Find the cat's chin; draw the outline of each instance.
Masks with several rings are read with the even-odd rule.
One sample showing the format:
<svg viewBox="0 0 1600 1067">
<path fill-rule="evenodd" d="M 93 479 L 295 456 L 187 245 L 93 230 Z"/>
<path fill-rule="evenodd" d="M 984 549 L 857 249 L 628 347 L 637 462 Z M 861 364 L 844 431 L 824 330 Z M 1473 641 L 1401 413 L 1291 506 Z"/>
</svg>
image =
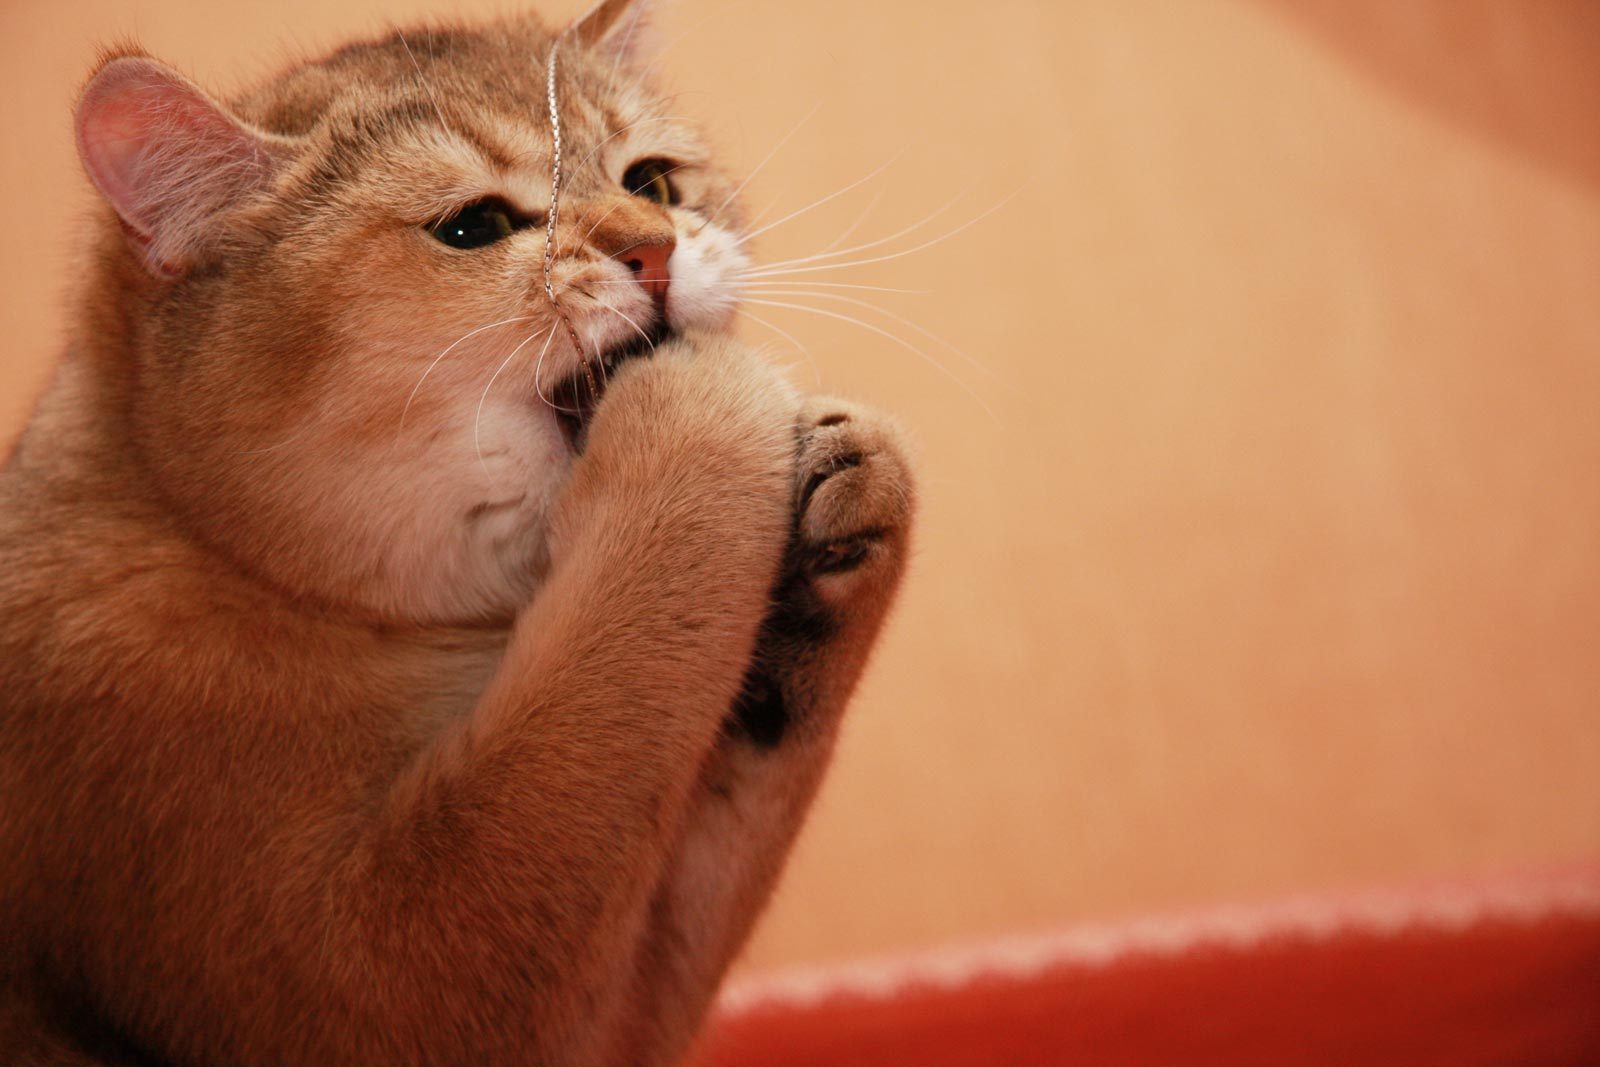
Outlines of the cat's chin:
<svg viewBox="0 0 1600 1067">
<path fill-rule="evenodd" d="M 587 370 L 582 365 L 551 392 L 550 400 L 555 410 L 558 425 L 568 446 L 574 454 L 581 454 L 584 450 L 589 422 L 603 399 L 610 377 L 629 360 L 652 356 L 657 346 L 675 337 L 677 333 L 662 320 L 646 334 L 637 334 L 607 350 L 599 361 L 592 362 Z"/>
</svg>

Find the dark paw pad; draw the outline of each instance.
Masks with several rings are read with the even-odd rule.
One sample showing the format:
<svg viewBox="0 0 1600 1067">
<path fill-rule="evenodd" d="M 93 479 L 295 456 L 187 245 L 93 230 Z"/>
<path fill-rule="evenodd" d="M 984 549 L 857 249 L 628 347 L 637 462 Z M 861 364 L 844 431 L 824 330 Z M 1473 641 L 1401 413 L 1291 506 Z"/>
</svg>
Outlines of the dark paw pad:
<svg viewBox="0 0 1600 1067">
<path fill-rule="evenodd" d="M 830 458 L 826 467 L 813 473 L 806 483 L 802 492 L 800 504 L 802 510 L 807 506 L 816 492 L 827 480 L 840 472 L 860 466 L 864 458 L 858 453 L 848 453 Z"/>
<path fill-rule="evenodd" d="M 855 569 L 867 558 L 871 547 L 871 538 L 867 536 L 857 536 L 829 543 L 816 549 L 811 564 L 811 569 L 814 573 L 823 574 L 843 573 Z"/>
<path fill-rule="evenodd" d="M 782 741 L 789 725 L 789 715 L 780 686 L 762 672 L 753 669 L 745 678 L 742 690 L 727 724 L 729 731 L 744 736 L 759 748 L 774 748 Z"/>
</svg>

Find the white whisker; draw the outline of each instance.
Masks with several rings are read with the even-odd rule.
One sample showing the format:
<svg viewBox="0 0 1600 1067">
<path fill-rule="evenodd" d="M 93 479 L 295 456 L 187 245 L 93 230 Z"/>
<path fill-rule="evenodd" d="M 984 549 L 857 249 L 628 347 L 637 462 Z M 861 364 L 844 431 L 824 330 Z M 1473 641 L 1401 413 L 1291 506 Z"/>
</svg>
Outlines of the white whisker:
<svg viewBox="0 0 1600 1067">
<path fill-rule="evenodd" d="M 904 155 L 906 149 L 902 150 L 868 174 L 844 187 L 805 206 L 771 223 L 745 234 L 736 241 L 735 245 L 743 245 L 761 234 L 769 231 L 782 224 L 825 204 L 875 178 Z"/>
<path fill-rule="evenodd" d="M 821 264 L 809 267 L 778 270 L 759 269 L 745 273 L 744 278 L 772 277 L 798 273 L 806 273 L 863 266 L 897 259 L 919 252 L 953 238 L 994 213 L 1011 201 L 1018 194 L 1014 192 L 979 215 L 951 231 L 908 249 L 860 260 L 849 261 L 841 263 Z"/>
<path fill-rule="evenodd" d="M 456 340 L 431 361 L 414 387 L 403 408 L 398 432 L 403 431 L 406 414 L 425 380 L 443 358 L 458 345 L 472 337 L 487 330 L 512 323 L 531 320 L 534 316 L 518 316 L 476 328 Z"/>
<path fill-rule="evenodd" d="M 442 112 L 432 86 L 427 80 L 402 31 L 397 27 L 395 31 L 397 37 L 403 46 L 417 75 L 418 83 L 428 95 L 432 106 L 441 125 L 448 131 L 449 125 Z"/>
<path fill-rule="evenodd" d="M 919 220 L 891 235 L 848 248 L 818 253 L 760 265 L 744 273 L 748 277 L 756 271 L 796 266 L 816 261 L 855 254 L 888 244 L 921 228 L 934 220 L 954 206 L 966 193 L 959 193 L 944 204 Z"/>
<path fill-rule="evenodd" d="M 740 315 L 753 321 L 773 331 L 790 343 L 806 360 L 816 384 L 820 388 L 822 379 L 819 367 L 808 348 L 800 343 L 792 334 L 766 319 L 756 315 L 744 308 L 740 307 L 735 310 Z"/>
<path fill-rule="evenodd" d="M 513 348 L 491 377 L 480 399 L 475 416 L 473 433 L 475 453 L 486 477 L 491 478 L 481 450 L 480 433 L 482 412 L 493 385 L 501 373 L 524 347 L 539 335 L 535 331 Z M 552 325 L 546 336 L 553 338 L 556 326 Z"/>
<path fill-rule="evenodd" d="M 610 312 L 621 318 L 638 332 L 648 345 L 653 354 L 657 346 L 648 333 L 633 319 L 616 308 L 607 305 L 601 304 L 602 309 Z"/>
<path fill-rule="evenodd" d="M 615 57 L 607 80 L 610 85 L 617 84 L 624 64 L 627 60 L 634 32 L 643 20 L 644 5 L 635 4 L 625 15 L 629 20 L 624 36 L 615 49 Z"/>
<path fill-rule="evenodd" d="M 737 197 L 784 146 L 821 108 L 820 102 L 791 128 L 745 178 L 714 208 L 706 214 L 705 220 L 696 234 L 718 216 Z"/>
<path fill-rule="evenodd" d="M 992 419 L 996 418 L 993 409 L 970 387 L 941 362 L 921 349 L 895 334 L 859 318 L 808 305 L 760 299 L 753 299 L 749 302 L 765 306 L 802 311 L 834 319 L 861 327 L 888 339 L 917 355 L 939 370 L 971 397 Z"/>
<path fill-rule="evenodd" d="M 649 50 L 654 58 L 641 70 L 637 70 L 635 76 L 624 78 L 622 68 L 629 63 L 629 48 L 633 31 L 646 16 L 644 5 L 635 7 L 634 20 L 628 29 L 629 38 L 624 40 L 618 50 L 607 80 L 613 88 L 624 81 L 649 80 L 657 74 L 661 65 L 677 44 L 699 29 L 712 18 L 724 14 L 714 9 L 705 14 L 663 44 L 650 46 Z"/>
<path fill-rule="evenodd" d="M 816 288 L 842 288 L 916 295 L 927 295 L 935 290 L 883 286 L 855 283 L 795 279 L 791 280 L 758 280 L 746 283 L 733 282 L 735 289 L 788 288 L 799 287 Z M 633 278 L 621 279 L 593 279 L 582 282 L 583 286 L 601 285 L 638 286 L 639 282 Z"/>
<path fill-rule="evenodd" d="M 591 150 L 572 168 L 570 173 L 577 174 L 584 165 L 588 163 L 603 146 L 615 138 L 634 129 L 653 123 L 671 121 L 690 121 L 682 116 L 666 115 L 646 118 L 624 125 L 595 144 Z"/>
<path fill-rule="evenodd" d="M 620 198 L 599 217 L 584 235 L 579 243 L 580 247 L 588 241 L 595 231 L 610 215 L 628 202 L 627 198 Z M 689 164 L 679 164 L 675 166 L 659 172 L 663 177 L 683 168 Z M 559 244 L 555 254 L 558 258 L 562 254 Z"/>
<path fill-rule="evenodd" d="M 834 250 L 840 245 L 863 224 L 866 219 L 881 201 L 886 190 L 880 188 L 874 192 L 866 206 L 853 222 L 837 237 L 818 254 L 824 255 Z"/>
<path fill-rule="evenodd" d="M 743 221 L 746 228 L 753 228 L 770 215 L 787 194 L 789 186 L 785 185 L 779 187 L 755 213 L 748 219 Z M 709 218 L 705 223 L 709 225 Z"/>
<path fill-rule="evenodd" d="M 812 297 L 837 301 L 877 312 L 911 329 L 956 355 L 972 367 L 989 375 L 997 375 L 996 371 L 949 341 L 923 327 L 909 318 L 870 302 L 839 293 L 800 291 L 777 289 L 765 292 L 761 295 L 768 296 L 799 298 Z"/>
<path fill-rule="evenodd" d="M 554 328 L 552 328 L 536 360 L 534 371 L 534 390 L 537 397 L 540 401 L 553 410 L 567 414 L 576 414 L 575 409 L 570 409 L 556 403 L 544 393 L 541 380 L 543 364 L 552 342 L 554 334 Z M 583 353 L 579 352 L 580 361 L 584 358 Z"/>
<path fill-rule="evenodd" d="M 795 287 L 832 289 L 837 288 L 906 294 L 925 295 L 934 291 L 926 289 L 914 289 L 855 283 L 793 279 L 794 280 L 752 281 L 739 284 L 741 289 L 793 288 Z"/>
</svg>

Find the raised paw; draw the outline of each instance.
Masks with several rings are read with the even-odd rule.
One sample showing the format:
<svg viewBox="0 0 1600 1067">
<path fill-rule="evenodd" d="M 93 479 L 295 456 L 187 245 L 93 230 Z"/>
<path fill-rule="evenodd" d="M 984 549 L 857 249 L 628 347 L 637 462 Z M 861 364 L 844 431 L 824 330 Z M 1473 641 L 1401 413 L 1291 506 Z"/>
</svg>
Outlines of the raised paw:
<svg viewBox="0 0 1600 1067">
<path fill-rule="evenodd" d="M 746 739 L 760 749 L 776 749 L 796 730 L 815 738 L 828 737 L 861 670 L 902 573 L 914 503 L 912 480 L 897 430 L 888 419 L 851 403 L 812 397 L 803 403 L 795 425 L 798 443 L 794 482 L 794 524 L 781 576 L 742 693 L 729 717 L 729 737 Z"/>
<path fill-rule="evenodd" d="M 914 501 L 911 477 L 896 428 L 884 417 L 854 404 L 829 398 L 809 398 L 801 409 L 797 425 L 799 444 L 795 484 L 795 536 L 791 549 L 790 572 L 811 582 L 817 594 L 834 605 L 879 581 L 892 579 L 898 571 Z"/>
</svg>

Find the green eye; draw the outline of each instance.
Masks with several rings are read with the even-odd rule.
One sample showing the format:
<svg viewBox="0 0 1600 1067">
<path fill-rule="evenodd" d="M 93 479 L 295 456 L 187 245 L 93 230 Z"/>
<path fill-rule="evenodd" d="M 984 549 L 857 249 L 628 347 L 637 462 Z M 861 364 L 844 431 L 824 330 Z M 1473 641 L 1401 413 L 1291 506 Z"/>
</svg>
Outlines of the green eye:
<svg viewBox="0 0 1600 1067">
<path fill-rule="evenodd" d="M 511 235 L 516 228 L 510 210 L 503 202 L 491 199 L 475 202 L 429 227 L 429 232 L 438 240 L 451 247 L 461 249 L 476 249 L 499 241 Z"/>
<path fill-rule="evenodd" d="M 677 167 L 664 159 L 645 159 L 631 165 L 623 175 L 622 184 L 630 194 L 637 195 L 663 205 L 675 204 L 677 200 L 676 190 L 667 175 Z"/>
</svg>

